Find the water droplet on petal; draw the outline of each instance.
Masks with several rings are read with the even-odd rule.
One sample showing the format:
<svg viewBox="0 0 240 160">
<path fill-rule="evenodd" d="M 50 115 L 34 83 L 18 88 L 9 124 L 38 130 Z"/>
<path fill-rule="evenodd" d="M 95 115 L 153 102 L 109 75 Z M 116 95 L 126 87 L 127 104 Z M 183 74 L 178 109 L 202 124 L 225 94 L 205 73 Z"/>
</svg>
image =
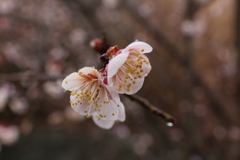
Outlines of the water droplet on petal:
<svg viewBox="0 0 240 160">
<path fill-rule="evenodd" d="M 172 127 L 173 125 L 173 123 L 172 122 L 168 122 L 167 125 L 168 127 Z"/>
</svg>

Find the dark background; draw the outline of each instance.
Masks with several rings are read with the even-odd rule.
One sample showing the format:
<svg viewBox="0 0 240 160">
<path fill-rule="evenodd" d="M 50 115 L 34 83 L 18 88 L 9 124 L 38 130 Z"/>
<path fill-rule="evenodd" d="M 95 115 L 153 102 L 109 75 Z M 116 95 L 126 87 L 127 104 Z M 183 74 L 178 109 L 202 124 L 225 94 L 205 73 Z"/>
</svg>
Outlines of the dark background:
<svg viewBox="0 0 240 160">
<path fill-rule="evenodd" d="M 240 1 L 236 0 L 33 0 L 0 0 L 0 7 L 0 160 L 87 160 L 126 160 L 130 159 L 155 160 L 240 160 L 240 79 L 240 56 Z M 173 127 L 167 127 L 166 123 L 138 104 L 123 96 L 121 98 L 126 108 L 127 120 L 122 123 L 116 123 L 112 129 L 104 130 L 97 127 L 91 120 L 81 116 L 74 112 L 69 105 L 69 93 L 64 93 L 61 84 L 62 79 L 67 75 L 85 66 L 94 66 L 100 69 L 99 55 L 90 48 L 89 43 L 93 38 L 100 37 L 105 31 L 109 45 L 117 45 L 123 48 L 137 39 L 149 43 L 153 48 L 153 53 L 147 54 L 152 65 L 152 70 L 146 79 L 143 87 L 137 94 L 145 98 L 154 105 L 176 117 L 178 121 L 177 125 Z"/>
</svg>

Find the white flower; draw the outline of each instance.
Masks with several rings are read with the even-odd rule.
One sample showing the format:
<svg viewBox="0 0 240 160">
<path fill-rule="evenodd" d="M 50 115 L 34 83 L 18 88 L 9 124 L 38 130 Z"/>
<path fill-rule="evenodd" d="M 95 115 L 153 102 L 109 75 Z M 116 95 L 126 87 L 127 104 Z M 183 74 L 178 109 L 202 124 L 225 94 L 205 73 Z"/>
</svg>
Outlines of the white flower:
<svg viewBox="0 0 240 160">
<path fill-rule="evenodd" d="M 125 119 L 125 113 L 122 107 L 124 108 L 120 100 L 118 93 L 113 90 L 107 86 L 103 82 L 103 73 L 102 73 L 91 67 L 85 67 L 80 69 L 78 73 L 74 72 L 65 78 L 62 83 L 62 87 L 67 90 L 72 91 L 70 98 L 70 103 L 73 109 L 82 115 L 86 115 L 90 118 L 92 115 L 100 117 L 101 121 L 112 121 Z M 100 127 L 102 122 L 97 123 Z M 106 126 L 110 126 L 107 123 Z M 108 122 L 103 122 L 106 123 Z M 104 127 L 107 128 L 109 127 Z"/>
<path fill-rule="evenodd" d="M 113 120 L 108 120 L 102 119 L 100 115 L 98 113 L 94 113 L 93 116 L 93 120 L 95 123 L 95 124 L 104 129 L 108 129 L 112 127 L 115 121 Z M 118 109 L 118 113 L 119 111 L 118 115 L 117 120 L 122 121 L 122 122 L 125 121 L 125 110 L 123 105 L 122 102 L 119 108 Z"/>
<path fill-rule="evenodd" d="M 136 41 L 127 46 L 124 50 L 120 50 L 114 55 L 110 55 L 110 61 L 108 65 L 106 70 L 108 79 L 108 84 L 113 87 L 116 92 L 120 93 L 133 94 L 137 92 L 142 86 L 144 81 L 144 77 L 146 77 L 150 71 L 151 70 L 151 66 L 148 59 L 144 54 L 144 53 L 148 53 L 152 51 L 152 47 L 148 44 L 144 42 Z"/>
</svg>

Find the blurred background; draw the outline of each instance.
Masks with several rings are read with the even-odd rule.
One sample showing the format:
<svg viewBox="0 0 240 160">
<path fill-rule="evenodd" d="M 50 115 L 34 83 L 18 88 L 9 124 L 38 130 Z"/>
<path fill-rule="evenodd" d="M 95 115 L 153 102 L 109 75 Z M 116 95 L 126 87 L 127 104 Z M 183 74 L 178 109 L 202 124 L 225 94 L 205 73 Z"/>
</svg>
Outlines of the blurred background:
<svg viewBox="0 0 240 160">
<path fill-rule="evenodd" d="M 0 160 L 97 160 L 208 160 L 240 160 L 240 56 L 240 1 L 236 0 L 33 0 L 0 0 Z M 143 87 L 137 94 L 149 100 L 152 104 L 176 117 L 178 121 L 177 125 L 169 128 L 164 121 L 146 110 L 140 105 L 124 96 L 120 97 L 126 108 L 127 120 L 122 123 L 116 123 L 112 129 L 104 130 L 96 126 L 91 119 L 85 118 L 73 111 L 69 104 L 69 92 L 64 93 L 61 84 L 62 79 L 67 75 L 85 66 L 94 66 L 100 69 L 99 55 L 90 48 L 89 43 L 93 38 L 102 37 L 102 32 L 106 33 L 108 42 L 111 46 L 116 45 L 123 48 L 137 39 L 148 43 L 153 46 L 153 53 L 147 54 L 152 65 L 152 70 L 146 79 Z"/>
</svg>

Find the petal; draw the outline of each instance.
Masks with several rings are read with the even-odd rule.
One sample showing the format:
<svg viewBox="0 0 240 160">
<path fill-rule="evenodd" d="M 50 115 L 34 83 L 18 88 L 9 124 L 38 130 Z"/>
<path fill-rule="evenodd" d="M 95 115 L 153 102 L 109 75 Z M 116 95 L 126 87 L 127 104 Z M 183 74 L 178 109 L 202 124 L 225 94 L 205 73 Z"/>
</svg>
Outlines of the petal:
<svg viewBox="0 0 240 160">
<path fill-rule="evenodd" d="M 121 103 L 120 107 L 118 109 L 118 113 L 119 111 L 118 116 L 118 120 L 122 122 L 125 121 L 126 118 L 124 105 Z"/>
<path fill-rule="evenodd" d="M 119 94 L 112 89 L 112 88 L 108 86 L 104 86 L 107 88 L 100 90 L 99 95 L 99 97 L 93 101 L 93 104 L 95 105 L 89 107 L 89 113 L 97 112 L 100 116 L 106 120 L 116 120 L 118 116 L 118 109 L 121 104 L 119 96 Z"/>
<path fill-rule="evenodd" d="M 134 81 L 137 83 L 133 84 L 132 83 L 130 82 L 132 81 L 128 81 L 133 85 L 130 86 L 132 87 L 128 88 L 126 86 L 122 87 L 122 91 L 119 91 L 120 94 L 128 94 L 129 95 L 134 94 L 139 91 L 142 87 L 144 82 L 144 78 L 139 78 Z"/>
<path fill-rule="evenodd" d="M 65 78 L 62 83 L 62 87 L 67 90 L 72 91 L 79 89 L 82 85 L 81 78 L 77 72 L 73 72 L 75 73 L 72 73 Z"/>
<path fill-rule="evenodd" d="M 123 52 L 119 54 L 110 60 L 110 61 L 107 67 L 108 77 L 109 78 L 113 77 L 117 72 L 119 69 L 124 63 L 129 55 L 129 51 L 125 51 L 125 53 L 123 50 Z"/>
<path fill-rule="evenodd" d="M 142 65 L 142 71 L 144 71 L 140 74 L 144 77 L 146 77 L 149 73 L 150 72 L 152 67 L 151 67 L 150 63 L 145 63 L 145 61 Z M 141 56 L 144 57 L 147 62 L 149 62 L 149 59 L 144 55 Z"/>
<path fill-rule="evenodd" d="M 81 101 L 74 95 L 75 96 L 70 96 L 71 103 L 71 107 L 77 112 L 81 115 L 86 115 L 88 114 L 87 110 L 88 112 L 88 108 L 89 106 L 87 101 Z"/>
<path fill-rule="evenodd" d="M 79 69 L 78 73 L 81 74 L 85 74 L 86 75 L 90 74 L 94 75 L 98 77 L 99 75 L 98 71 L 93 67 L 84 67 L 80 69 Z"/>
<path fill-rule="evenodd" d="M 139 91 L 142 87 L 144 82 L 144 78 L 139 78 L 135 80 L 137 82 L 131 86 L 130 91 L 126 90 L 125 93 L 126 94 L 130 94 L 128 95 L 134 94 Z"/>
<path fill-rule="evenodd" d="M 118 116 L 118 109 L 117 105 L 114 101 L 110 101 L 109 104 L 106 104 L 104 109 L 103 110 L 102 114 L 106 116 L 104 119 L 109 120 L 117 120 Z"/>
<path fill-rule="evenodd" d="M 101 118 L 100 117 L 97 113 L 94 113 L 93 116 L 93 120 L 97 126 L 99 126 L 101 128 L 106 129 L 110 129 L 113 125 L 115 121 L 114 120 L 110 120 L 109 122 L 109 120 L 105 120 Z"/>
<path fill-rule="evenodd" d="M 152 51 L 153 49 L 150 45 L 144 42 L 140 41 L 135 41 L 137 42 L 134 42 L 128 45 L 125 49 L 129 49 L 127 50 L 132 49 L 136 49 L 141 51 L 141 53 L 148 53 Z"/>
</svg>

